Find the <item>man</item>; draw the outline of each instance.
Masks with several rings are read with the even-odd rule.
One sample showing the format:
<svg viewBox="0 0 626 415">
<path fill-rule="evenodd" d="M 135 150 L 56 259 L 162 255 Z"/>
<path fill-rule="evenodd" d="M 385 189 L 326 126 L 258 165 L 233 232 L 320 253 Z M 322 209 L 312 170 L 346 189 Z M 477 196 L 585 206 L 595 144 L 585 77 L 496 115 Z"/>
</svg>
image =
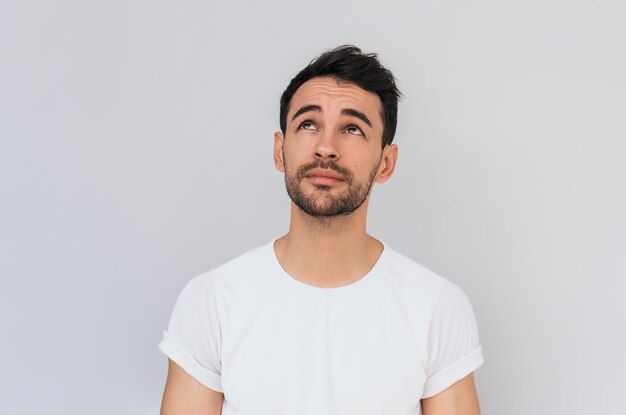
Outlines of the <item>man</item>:
<svg viewBox="0 0 626 415">
<path fill-rule="evenodd" d="M 365 54 L 353 46 L 343 46 L 327 52 L 309 64 L 291 82 L 281 97 L 280 128 L 274 138 L 274 164 L 285 175 L 286 188 L 292 201 L 289 233 L 190 281 L 179 296 L 160 348 L 169 358 L 169 371 L 162 404 L 162 415 L 225 414 L 279 414 L 472 415 L 480 413 L 472 373 L 483 361 L 474 315 L 470 303 L 459 287 L 398 253 L 366 233 L 366 216 L 372 183 L 385 183 L 393 174 L 399 149 L 392 142 L 395 133 L 399 92 L 393 76 L 373 54 Z"/>
</svg>

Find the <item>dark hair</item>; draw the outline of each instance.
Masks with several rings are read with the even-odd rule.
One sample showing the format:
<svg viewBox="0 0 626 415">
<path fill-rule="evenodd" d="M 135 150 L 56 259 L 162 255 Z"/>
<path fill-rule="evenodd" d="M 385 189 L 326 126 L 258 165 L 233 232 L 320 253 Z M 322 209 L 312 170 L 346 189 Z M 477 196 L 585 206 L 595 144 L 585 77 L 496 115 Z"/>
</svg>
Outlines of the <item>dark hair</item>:
<svg viewBox="0 0 626 415">
<path fill-rule="evenodd" d="M 318 77 L 330 76 L 338 80 L 355 84 L 365 90 L 375 93 L 379 96 L 382 105 L 381 112 L 383 123 L 382 146 L 392 143 L 395 134 L 397 122 L 397 104 L 401 94 L 396 85 L 394 76 L 389 70 L 382 66 L 374 53 L 364 54 L 358 47 L 351 45 L 342 45 L 326 52 L 314 59 L 292 79 L 280 98 L 280 128 L 285 135 L 287 114 L 289 111 L 292 97 L 301 85 L 313 78 Z"/>
</svg>

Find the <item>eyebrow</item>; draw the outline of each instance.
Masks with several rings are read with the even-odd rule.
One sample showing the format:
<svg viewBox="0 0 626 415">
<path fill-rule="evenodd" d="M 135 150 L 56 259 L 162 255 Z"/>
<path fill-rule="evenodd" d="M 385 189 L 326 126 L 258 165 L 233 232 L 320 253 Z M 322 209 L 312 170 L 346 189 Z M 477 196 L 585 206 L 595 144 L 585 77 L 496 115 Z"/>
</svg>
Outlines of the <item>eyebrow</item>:
<svg viewBox="0 0 626 415">
<path fill-rule="evenodd" d="M 345 108 L 340 112 L 344 115 L 354 117 L 359 119 L 366 123 L 370 127 L 372 127 L 372 124 L 368 117 L 362 112 L 352 108 Z M 318 112 L 322 112 L 321 106 L 313 104 L 304 105 L 304 106 L 297 110 L 291 118 L 293 122 L 296 118 L 304 113 L 313 111 Z"/>
<path fill-rule="evenodd" d="M 299 109 L 295 112 L 291 119 L 291 121 L 293 121 L 300 115 L 307 112 L 314 111 L 318 112 L 322 112 L 322 108 L 318 105 L 310 104 L 309 105 L 305 105 Z"/>
<path fill-rule="evenodd" d="M 372 127 L 372 124 L 368 117 L 363 113 L 357 110 L 351 108 L 347 108 L 342 110 L 342 114 L 354 117 L 359 119 L 366 123 L 369 127 Z"/>
</svg>

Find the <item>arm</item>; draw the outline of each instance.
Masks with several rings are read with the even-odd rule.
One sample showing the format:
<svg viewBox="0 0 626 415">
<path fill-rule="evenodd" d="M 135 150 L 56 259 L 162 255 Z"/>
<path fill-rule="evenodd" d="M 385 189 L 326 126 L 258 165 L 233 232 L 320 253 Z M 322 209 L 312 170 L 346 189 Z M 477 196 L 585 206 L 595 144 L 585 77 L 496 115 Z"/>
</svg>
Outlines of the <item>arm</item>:
<svg viewBox="0 0 626 415">
<path fill-rule="evenodd" d="M 215 391 L 204 386 L 188 374 L 179 366 L 168 358 L 168 374 L 162 401 L 161 411 L 161 415 L 221 415 L 223 399 L 223 393 Z"/>
<path fill-rule="evenodd" d="M 479 404 L 472 372 L 470 374 L 436 395 L 430 397 L 422 400 L 422 407 L 423 415 L 480 415 Z"/>
</svg>

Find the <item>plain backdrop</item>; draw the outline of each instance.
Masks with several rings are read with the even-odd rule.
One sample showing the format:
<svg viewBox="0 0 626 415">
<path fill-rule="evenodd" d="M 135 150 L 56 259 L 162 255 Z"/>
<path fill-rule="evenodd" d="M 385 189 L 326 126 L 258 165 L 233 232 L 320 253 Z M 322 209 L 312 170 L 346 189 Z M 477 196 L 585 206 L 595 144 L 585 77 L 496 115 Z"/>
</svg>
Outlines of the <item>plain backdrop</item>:
<svg viewBox="0 0 626 415">
<path fill-rule="evenodd" d="M 395 73 L 402 91 L 398 127 L 399 163 L 392 181 L 374 188 L 367 231 L 464 288 L 476 313 L 486 363 L 475 373 L 482 410 L 486 415 L 622 414 L 626 373 L 626 184 L 626 83 L 624 3 L 617 1 L 337 1 L 297 2 L 281 0 L 242 3 L 191 0 L 29 1 L 4 0 L 0 5 L 0 319 L 1 334 L 0 414 L 158 414 L 167 361 L 157 348 L 178 293 L 189 279 L 287 231 L 290 202 L 272 160 L 273 132 L 278 129 L 278 100 L 289 79 L 313 57 L 338 44 L 353 43 L 378 56 Z"/>
</svg>

